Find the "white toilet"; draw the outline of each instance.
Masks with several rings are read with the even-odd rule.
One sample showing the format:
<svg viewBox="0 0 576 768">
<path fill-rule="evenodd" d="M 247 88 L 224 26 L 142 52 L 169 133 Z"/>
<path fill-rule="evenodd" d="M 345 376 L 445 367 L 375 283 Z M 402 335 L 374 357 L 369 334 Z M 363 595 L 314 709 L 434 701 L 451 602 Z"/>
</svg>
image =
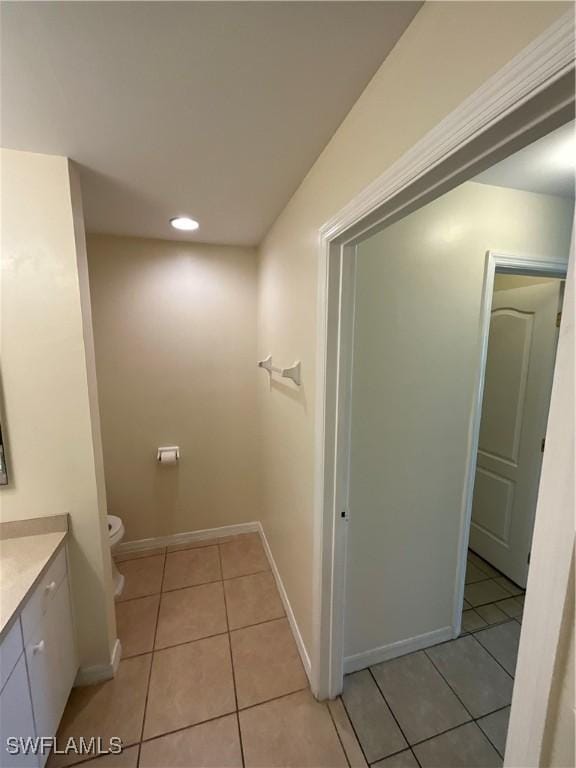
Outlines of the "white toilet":
<svg viewBox="0 0 576 768">
<path fill-rule="evenodd" d="M 107 517 L 109 538 L 110 542 L 111 554 L 122 540 L 125 533 L 125 529 L 122 521 L 120 517 L 113 515 L 108 515 Z M 112 556 L 112 566 L 114 589 L 114 596 L 116 600 L 121 596 L 124 586 L 124 576 L 118 570 Z"/>
</svg>

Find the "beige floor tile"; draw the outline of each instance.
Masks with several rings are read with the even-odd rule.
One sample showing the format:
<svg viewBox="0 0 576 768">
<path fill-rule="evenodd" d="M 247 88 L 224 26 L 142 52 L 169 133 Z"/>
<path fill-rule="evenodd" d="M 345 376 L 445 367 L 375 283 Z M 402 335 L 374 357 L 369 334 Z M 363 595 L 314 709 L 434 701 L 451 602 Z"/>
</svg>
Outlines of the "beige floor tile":
<svg viewBox="0 0 576 768">
<path fill-rule="evenodd" d="M 505 599 L 510 595 L 507 591 L 493 580 L 487 580 L 479 582 L 465 585 L 465 599 L 474 607 L 481 605 L 495 602 L 499 600 Z"/>
<path fill-rule="evenodd" d="M 160 595 L 154 595 L 116 603 L 116 615 L 117 631 L 122 647 L 122 659 L 128 657 L 152 651 L 154 642 L 154 638 Z"/>
<path fill-rule="evenodd" d="M 189 642 L 213 635 L 227 632 L 226 612 L 222 582 L 213 583 L 162 593 L 155 647 L 162 648 L 182 643 Z"/>
<path fill-rule="evenodd" d="M 462 612 L 461 633 L 467 633 L 483 627 L 487 627 L 487 621 L 474 610 L 470 609 Z"/>
<path fill-rule="evenodd" d="M 220 545 L 222 561 L 223 577 L 228 579 L 264 571 L 269 569 L 269 564 L 258 533 L 251 533 L 235 537 L 232 541 Z"/>
<path fill-rule="evenodd" d="M 207 539 L 185 542 L 180 544 L 170 545 L 166 548 L 168 552 L 173 552 L 182 551 L 188 549 L 200 548 L 208 546 L 213 546 L 233 540 L 234 536 L 226 536 L 224 537 Z"/>
<path fill-rule="evenodd" d="M 377 763 L 372 764 L 372 768 L 419 768 L 419 765 L 411 750 L 408 749 L 377 762 Z"/>
<path fill-rule="evenodd" d="M 483 606 L 479 606 L 476 610 L 479 615 L 489 624 L 495 624 L 507 620 L 509 617 L 495 604 L 488 604 Z"/>
<path fill-rule="evenodd" d="M 512 597 L 499 602 L 498 601 L 497 607 L 507 614 L 505 615 L 515 618 L 521 618 L 523 611 L 523 604 L 520 598 L 516 597 Z"/>
<path fill-rule="evenodd" d="M 367 763 L 343 704 L 342 699 L 339 697 L 327 702 L 331 714 L 349 763 L 350 768 L 367 768 Z"/>
<path fill-rule="evenodd" d="M 231 642 L 238 703 L 240 709 L 305 688 L 308 683 L 287 619 L 280 619 L 231 632 Z"/>
<path fill-rule="evenodd" d="M 502 576 L 494 579 L 496 583 L 502 587 L 513 596 L 519 596 L 524 594 L 524 590 L 511 581 L 505 577 Z"/>
<path fill-rule="evenodd" d="M 226 604 L 230 629 L 235 629 L 281 617 L 285 615 L 282 603 L 271 571 L 264 572 L 225 581 L 224 585 L 226 598 Z"/>
<path fill-rule="evenodd" d="M 125 747 L 136 743 L 140 740 L 151 659 L 151 655 L 144 655 L 121 661 L 116 678 L 97 685 L 73 688 L 58 731 L 58 745 L 64 745 L 68 738 L 99 736 L 106 740 L 113 736 L 120 737 Z M 78 761 L 78 755 L 71 754 L 65 755 L 55 755 L 50 766 L 64 766 Z"/>
<path fill-rule="evenodd" d="M 239 717 L 246 768 L 277 768 L 291 766 L 302 768 L 347 768 L 347 761 L 326 705 L 315 700 L 309 691 L 302 691 L 240 712 Z"/>
<path fill-rule="evenodd" d="M 139 747 L 136 745 L 123 750 L 120 754 L 110 754 L 98 758 L 92 759 L 82 763 L 83 768 L 137 768 Z M 49 760 L 48 768 L 51 768 L 52 763 Z"/>
<path fill-rule="evenodd" d="M 157 547 L 152 549 L 135 552 L 124 552 L 114 553 L 114 559 L 117 563 L 135 559 L 141 559 L 147 557 L 158 555 L 164 555 L 166 551 L 166 547 Z"/>
<path fill-rule="evenodd" d="M 221 573 L 218 546 L 196 548 L 175 552 L 167 553 L 163 589 L 165 591 L 203 584 L 221 580 Z"/>
<path fill-rule="evenodd" d="M 234 714 L 148 741 L 142 744 L 139 768 L 242 768 L 242 759 L 236 714 Z"/>
<path fill-rule="evenodd" d="M 146 739 L 233 712 L 235 708 L 235 698 L 228 635 L 221 635 L 156 652 L 154 656 L 148 698 L 144 735 Z"/>
<path fill-rule="evenodd" d="M 118 569 L 125 577 L 125 583 L 123 592 L 120 598 L 119 602 L 138 597 L 147 596 L 161 592 L 162 576 L 164 565 L 164 554 L 154 556 L 125 561 L 117 564 Z"/>
</svg>

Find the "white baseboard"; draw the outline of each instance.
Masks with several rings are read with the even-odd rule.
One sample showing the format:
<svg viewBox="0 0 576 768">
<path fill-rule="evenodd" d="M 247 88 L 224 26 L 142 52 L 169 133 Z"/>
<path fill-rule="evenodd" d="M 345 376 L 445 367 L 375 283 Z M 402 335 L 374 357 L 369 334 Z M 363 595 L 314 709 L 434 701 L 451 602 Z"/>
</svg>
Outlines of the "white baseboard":
<svg viewBox="0 0 576 768">
<path fill-rule="evenodd" d="M 145 551 L 167 546 L 172 546 L 210 539 L 214 539 L 251 532 L 260 532 L 260 525 L 257 521 L 225 526 L 215 528 L 192 531 L 151 538 L 122 542 L 116 547 L 115 552 L 119 554 Z"/>
<path fill-rule="evenodd" d="M 310 658 L 306 649 L 293 611 L 285 588 L 283 583 L 261 523 L 258 523 L 258 531 L 262 540 L 263 544 L 285 611 L 289 623 L 307 676 L 311 683 L 311 665 Z"/>
<path fill-rule="evenodd" d="M 122 650 L 120 640 L 117 638 L 114 645 L 110 662 L 111 663 L 79 668 L 74 683 L 74 687 L 93 685 L 113 678 L 116 674 L 120 662 Z"/>
<path fill-rule="evenodd" d="M 381 662 L 417 651 L 448 640 L 453 639 L 453 626 L 447 626 L 432 631 L 350 656 L 344 658 L 344 673 L 346 674 L 360 670 Z"/>
</svg>

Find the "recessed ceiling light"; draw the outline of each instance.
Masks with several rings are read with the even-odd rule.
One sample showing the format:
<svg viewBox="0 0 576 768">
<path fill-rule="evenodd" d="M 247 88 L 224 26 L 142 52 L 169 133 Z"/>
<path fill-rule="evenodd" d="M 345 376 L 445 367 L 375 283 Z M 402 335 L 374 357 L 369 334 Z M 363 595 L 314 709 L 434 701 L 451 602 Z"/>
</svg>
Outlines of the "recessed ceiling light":
<svg viewBox="0 0 576 768">
<path fill-rule="evenodd" d="M 175 217 L 170 219 L 170 223 L 172 227 L 178 230 L 187 231 L 193 231 L 199 229 L 199 223 L 195 220 L 189 217 L 183 216 Z"/>
</svg>

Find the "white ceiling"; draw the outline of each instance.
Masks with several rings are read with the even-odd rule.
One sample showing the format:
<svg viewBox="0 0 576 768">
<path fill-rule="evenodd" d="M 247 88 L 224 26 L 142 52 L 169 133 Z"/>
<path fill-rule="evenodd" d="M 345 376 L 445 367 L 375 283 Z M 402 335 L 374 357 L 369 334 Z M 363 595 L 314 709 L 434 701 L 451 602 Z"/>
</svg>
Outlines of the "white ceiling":
<svg viewBox="0 0 576 768">
<path fill-rule="evenodd" d="M 505 159 L 474 178 L 475 182 L 545 194 L 575 198 L 576 144 L 575 124 L 572 122 L 556 130 Z"/>
<path fill-rule="evenodd" d="M 2 143 L 5 147 L 70 156 L 81 165 L 86 223 L 89 231 L 221 243 L 252 244 L 260 241 L 422 3 L 407 2 L 2 2 Z M 184 213 L 199 219 L 200 229 L 194 233 L 175 232 L 168 226 L 169 217 Z"/>
</svg>

